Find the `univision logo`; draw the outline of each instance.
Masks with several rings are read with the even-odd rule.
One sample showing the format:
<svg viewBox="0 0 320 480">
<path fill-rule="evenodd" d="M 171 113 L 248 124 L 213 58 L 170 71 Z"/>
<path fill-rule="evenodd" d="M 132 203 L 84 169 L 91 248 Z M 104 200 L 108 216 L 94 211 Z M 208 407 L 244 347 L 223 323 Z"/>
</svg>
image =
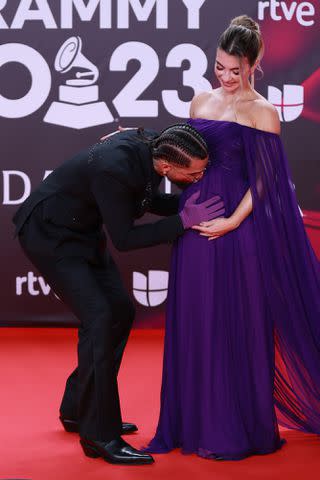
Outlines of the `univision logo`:
<svg viewBox="0 0 320 480">
<path fill-rule="evenodd" d="M 157 306 L 161 304 L 166 300 L 168 287 L 169 273 L 166 271 L 150 270 L 147 276 L 139 272 L 133 272 L 133 294 L 138 303 L 147 307 L 152 307 Z"/>
<path fill-rule="evenodd" d="M 303 110 L 304 104 L 304 87 L 299 85 L 283 85 L 283 92 L 279 89 L 275 87 L 271 86 L 268 87 L 268 99 L 276 108 L 280 118 L 281 122 L 288 122 L 296 120 L 299 117 Z"/>
</svg>

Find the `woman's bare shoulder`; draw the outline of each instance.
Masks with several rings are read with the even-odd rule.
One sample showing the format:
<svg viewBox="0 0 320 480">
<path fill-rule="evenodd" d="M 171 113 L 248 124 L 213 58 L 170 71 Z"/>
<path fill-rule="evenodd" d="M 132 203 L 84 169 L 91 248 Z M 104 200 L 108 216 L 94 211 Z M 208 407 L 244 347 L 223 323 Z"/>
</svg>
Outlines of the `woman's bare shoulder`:
<svg viewBox="0 0 320 480">
<path fill-rule="evenodd" d="M 252 107 L 251 113 L 255 124 L 255 128 L 266 131 L 272 133 L 280 134 L 281 128 L 279 116 L 277 111 L 275 107 L 268 101 L 263 97 L 260 94 L 258 98 L 254 100 Z"/>
<path fill-rule="evenodd" d="M 209 107 L 217 101 L 218 93 L 219 89 L 213 89 L 215 90 L 201 92 L 194 96 L 191 102 L 190 109 L 190 117 L 192 118 L 196 118 L 200 115 L 203 114 L 203 108 L 207 109 Z"/>
</svg>

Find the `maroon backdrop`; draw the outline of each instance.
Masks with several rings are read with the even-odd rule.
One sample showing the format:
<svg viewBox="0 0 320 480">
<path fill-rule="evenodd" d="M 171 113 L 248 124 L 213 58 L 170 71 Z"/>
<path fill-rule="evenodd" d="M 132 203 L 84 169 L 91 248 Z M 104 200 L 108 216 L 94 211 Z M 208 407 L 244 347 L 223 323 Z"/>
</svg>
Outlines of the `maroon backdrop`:
<svg viewBox="0 0 320 480">
<path fill-rule="evenodd" d="M 158 129 L 187 117 L 189 104 L 195 92 L 211 88 L 213 66 L 217 39 L 232 17 L 245 13 L 260 21 L 266 45 L 266 52 L 262 63 L 264 77 L 256 81 L 256 89 L 277 106 L 282 123 L 282 136 L 289 157 L 298 198 L 308 232 L 316 251 L 320 255 L 320 194 L 318 145 L 320 116 L 319 2 L 228 0 L 221 2 L 205 0 L 77 0 L 58 2 L 51 0 L 0 0 L 0 101 L 2 186 L 1 233 L 2 298 L 0 319 L 1 325 L 75 325 L 75 321 L 21 252 L 17 241 L 13 241 L 11 218 L 20 203 L 48 172 L 79 150 L 96 141 L 101 135 L 116 129 L 119 123 L 124 126 L 143 125 Z M 123 254 L 114 252 L 126 283 L 135 300 L 138 311 L 136 325 L 142 327 L 163 326 L 170 249 L 167 245 Z M 169 189 L 171 185 L 163 185 L 163 189 Z"/>
</svg>

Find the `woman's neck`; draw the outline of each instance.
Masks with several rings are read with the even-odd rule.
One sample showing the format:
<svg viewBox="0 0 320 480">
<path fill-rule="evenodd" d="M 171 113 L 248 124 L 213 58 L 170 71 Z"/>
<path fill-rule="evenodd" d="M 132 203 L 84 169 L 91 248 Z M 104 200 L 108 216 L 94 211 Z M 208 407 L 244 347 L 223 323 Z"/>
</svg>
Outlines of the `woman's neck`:
<svg viewBox="0 0 320 480">
<path fill-rule="evenodd" d="M 224 101 L 229 104 L 233 103 L 234 101 L 238 101 L 243 99 L 247 99 L 247 101 L 250 97 L 254 96 L 255 91 L 254 90 L 251 86 L 249 82 L 244 86 L 240 86 L 236 91 L 232 92 L 228 92 L 222 89 L 222 96 Z"/>
</svg>

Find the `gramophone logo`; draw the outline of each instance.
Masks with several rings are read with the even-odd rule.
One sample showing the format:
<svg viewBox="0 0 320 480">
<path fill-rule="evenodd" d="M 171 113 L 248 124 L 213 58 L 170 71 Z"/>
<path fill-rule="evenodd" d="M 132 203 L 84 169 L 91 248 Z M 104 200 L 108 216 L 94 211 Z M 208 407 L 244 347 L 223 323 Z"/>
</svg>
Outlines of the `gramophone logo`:
<svg viewBox="0 0 320 480">
<path fill-rule="evenodd" d="M 75 67 L 80 67 L 81 71 L 75 71 L 75 78 L 67 80 L 65 85 L 60 85 L 59 90 L 59 101 L 52 103 L 44 119 L 45 122 L 72 128 L 77 129 L 81 129 L 112 122 L 114 119 L 105 102 L 99 101 L 99 88 L 96 84 L 99 77 L 99 72 L 96 66 L 87 59 L 82 53 L 82 41 L 80 37 L 72 37 L 65 41 L 59 50 L 55 60 L 55 70 L 63 74 L 67 73 Z"/>
<path fill-rule="evenodd" d="M 268 87 L 268 99 L 276 108 L 278 112 L 281 122 L 288 122 L 296 120 L 302 112 L 304 107 L 304 87 L 300 85 L 283 85 L 283 92 L 279 89 L 275 87 L 271 86 Z"/>
</svg>

